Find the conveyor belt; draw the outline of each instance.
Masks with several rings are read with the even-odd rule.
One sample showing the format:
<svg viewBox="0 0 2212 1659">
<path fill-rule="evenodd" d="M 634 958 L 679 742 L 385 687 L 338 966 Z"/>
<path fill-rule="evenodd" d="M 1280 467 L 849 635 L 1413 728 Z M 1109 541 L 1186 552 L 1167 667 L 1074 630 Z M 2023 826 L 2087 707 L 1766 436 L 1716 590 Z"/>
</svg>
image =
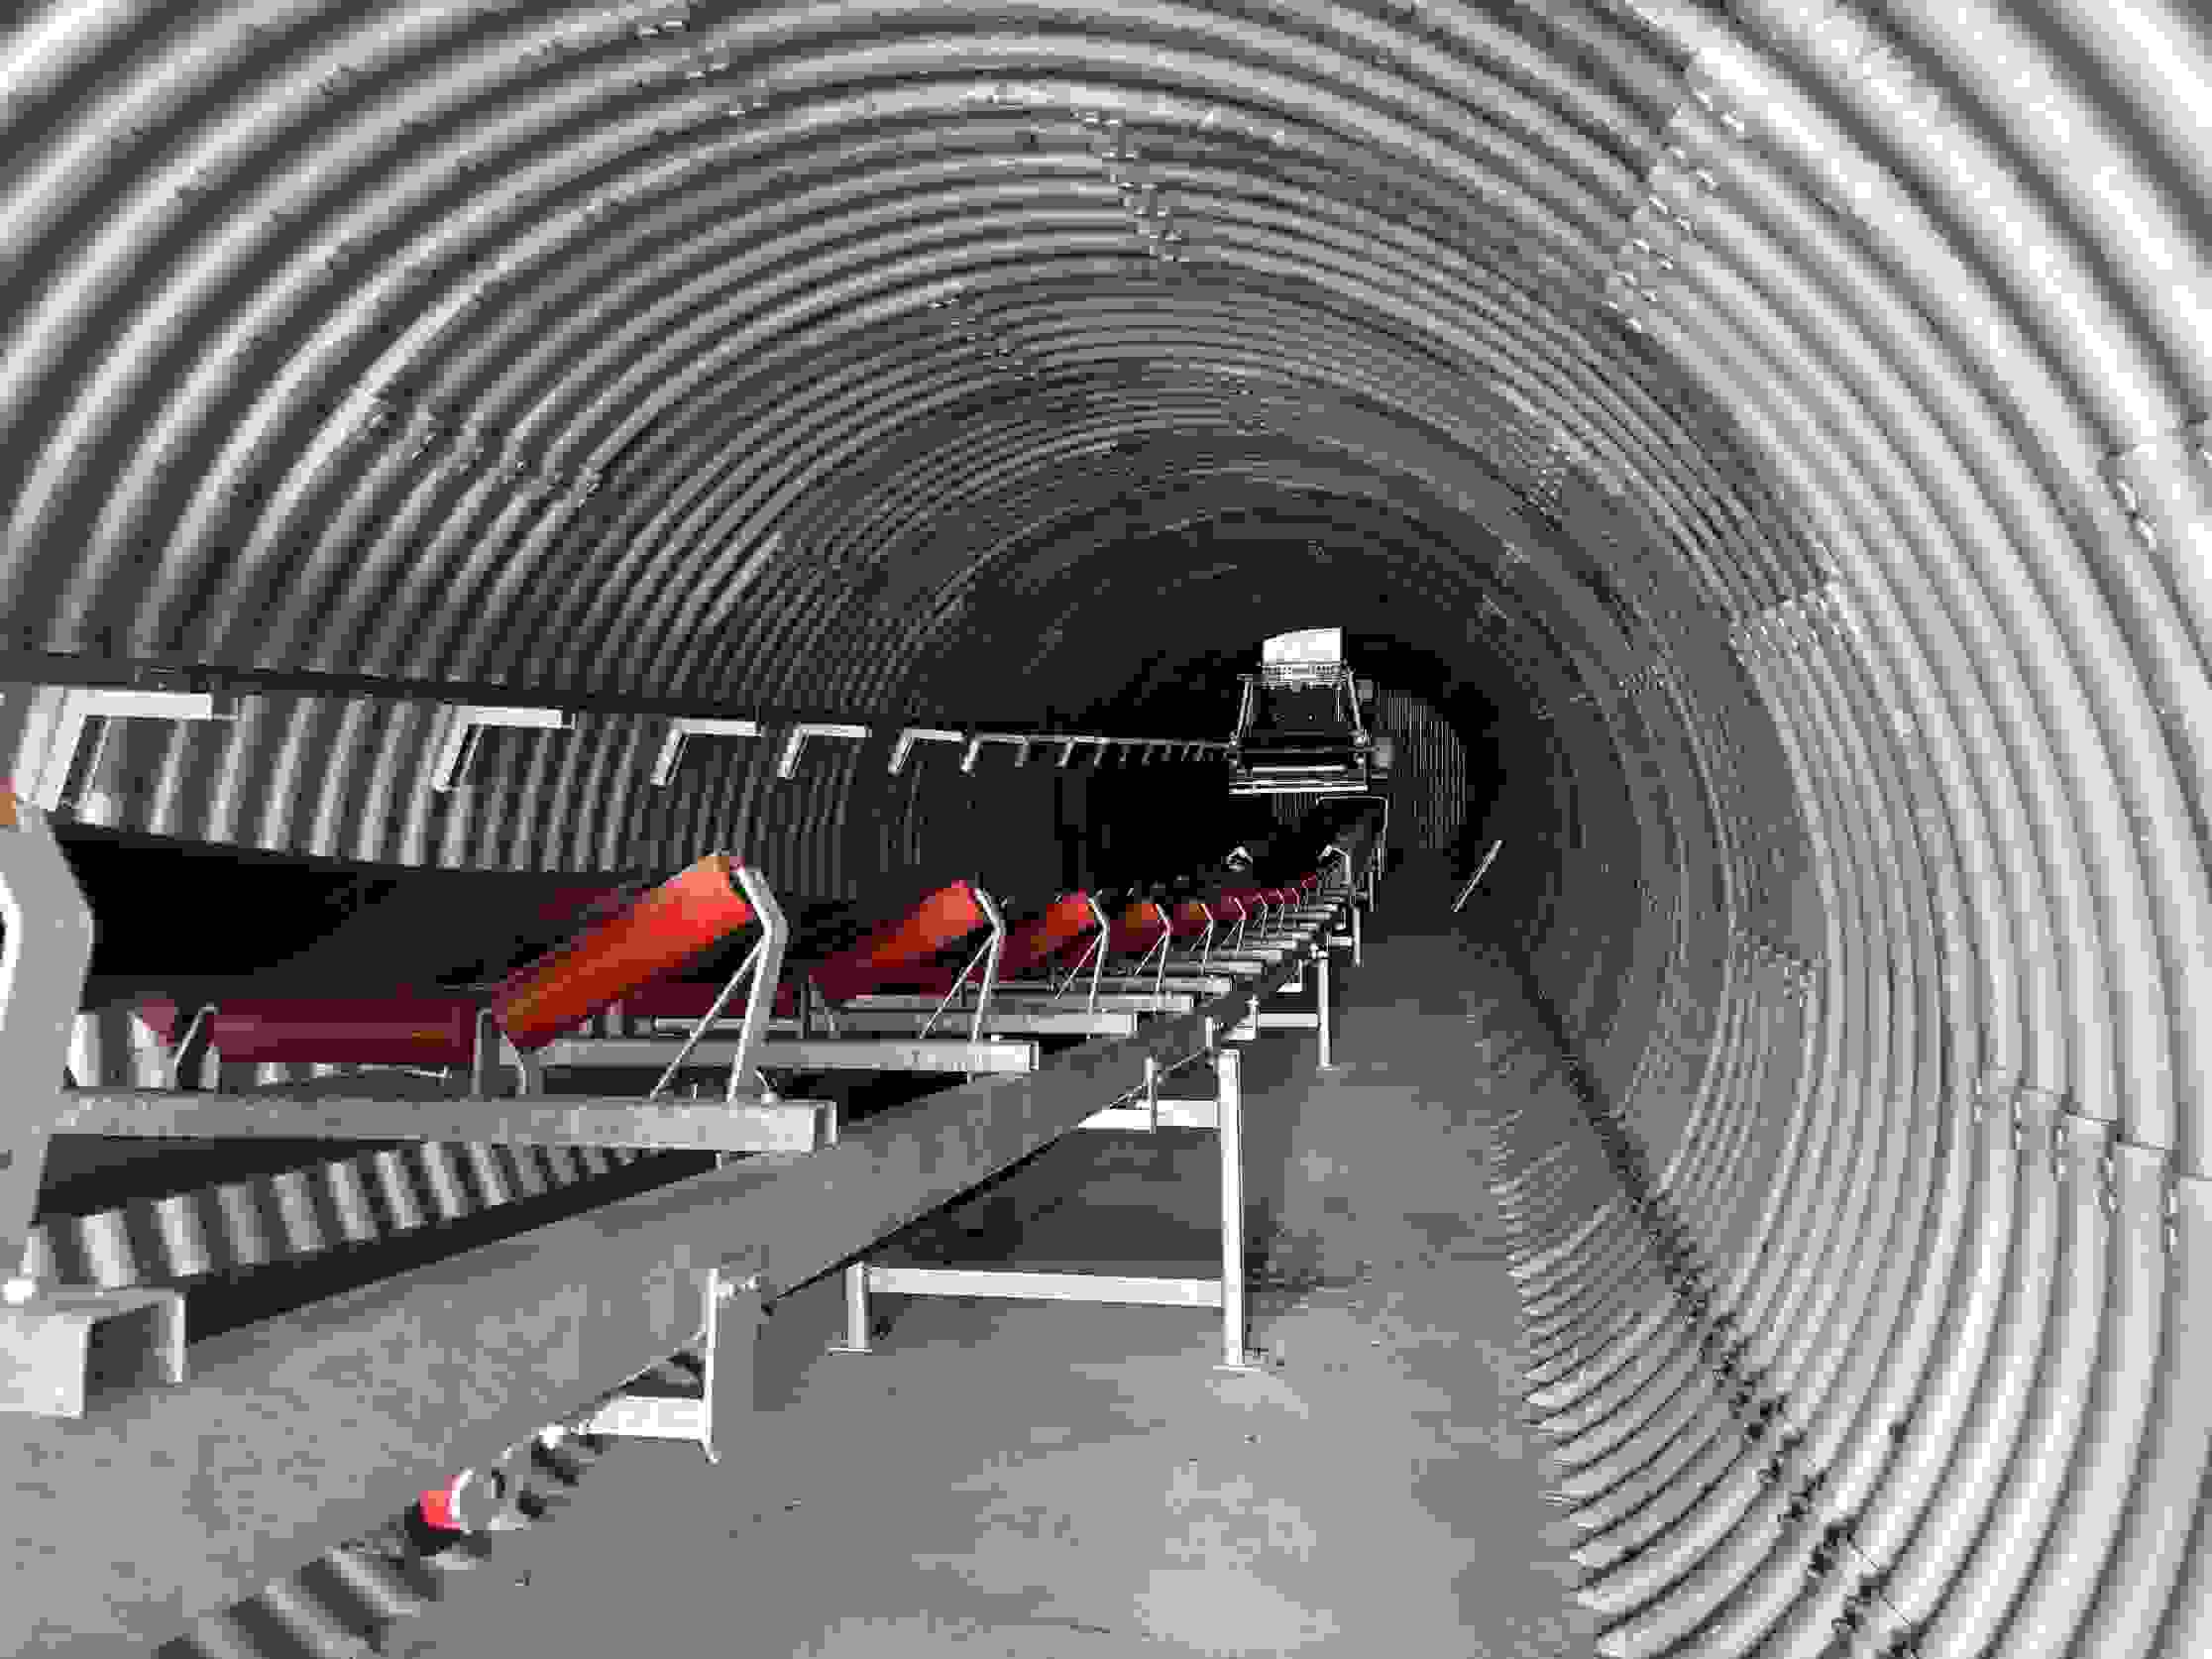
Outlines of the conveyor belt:
<svg viewBox="0 0 2212 1659">
<path fill-rule="evenodd" d="M 700 1170 L 712 1161 L 682 1155 L 619 1155 L 569 1148 L 429 1143 L 395 1147 L 332 1149 L 342 1154 L 198 1190 L 145 1196 L 83 1215 L 45 1215 L 26 1258 L 38 1277 L 114 1288 L 145 1284 L 190 1285 L 194 1330 L 207 1335 L 383 1278 L 400 1265 L 394 1250 L 424 1263 Z M 336 1653 L 435 1598 L 442 1574 L 482 1562 L 495 1546 L 498 1530 L 542 1517 L 563 1471 L 590 1449 L 557 1429 L 506 1457 L 498 1527 L 454 1536 L 417 1515 L 343 1545 L 167 1645 L 167 1654 Z M 282 1008 L 266 1036 L 249 1004 L 234 1012 L 231 1043 L 265 1064 L 295 1065 L 308 1050 L 320 1056 L 349 1019 L 375 1046 L 381 1016 L 371 1004 L 286 1024 Z M 933 912 L 929 939 L 915 938 L 913 925 L 881 929 L 855 946 L 837 983 L 869 984 L 968 928 Z M 573 1004 L 544 1018 L 550 1033 L 606 1000 L 556 971 L 580 953 L 572 945 L 548 957 L 548 968 L 517 971 L 508 986 L 557 985 Z M 132 1068 L 146 1052 L 110 1045 L 109 1057 Z M 154 1023 L 176 1035 L 175 1010 L 155 1008 Z M 363 1088 L 339 1074 L 320 1080 L 332 1089 Z M 664 1363 L 682 1373 L 697 1363 L 680 1353 Z M 397 1008 L 404 1028 L 421 1010 Z M 431 1515 L 444 1519 L 442 1489 Z M 618 915 L 598 931 L 624 925 Z"/>
</svg>

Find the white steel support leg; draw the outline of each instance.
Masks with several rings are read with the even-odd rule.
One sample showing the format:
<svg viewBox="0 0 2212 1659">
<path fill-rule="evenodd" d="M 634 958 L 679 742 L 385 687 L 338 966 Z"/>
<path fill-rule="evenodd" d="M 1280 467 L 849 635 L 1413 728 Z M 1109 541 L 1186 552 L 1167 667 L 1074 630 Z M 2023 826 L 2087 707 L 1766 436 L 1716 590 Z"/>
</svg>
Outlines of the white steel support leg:
<svg viewBox="0 0 2212 1659">
<path fill-rule="evenodd" d="M 1362 912 L 1358 896 L 1356 892 L 1349 896 L 1349 905 L 1351 916 L 1354 961 L 1356 966 L 1364 966 L 1362 933 Z"/>
<path fill-rule="evenodd" d="M 1222 1182 L 1222 1268 L 1223 1359 L 1221 1371 L 1252 1371 L 1245 1347 L 1244 1207 L 1242 1153 L 1241 1051 L 1225 1047 L 1216 1053 L 1219 1088 L 1219 1135 Z"/>
<path fill-rule="evenodd" d="M 1330 1021 L 1330 957 L 1326 945 L 1316 953 L 1317 996 L 1319 1051 L 1319 1067 L 1325 1071 L 1333 1069 Z"/>
<path fill-rule="evenodd" d="M 850 1265 L 844 1270 L 845 1315 L 845 1341 L 832 1346 L 832 1352 L 870 1354 L 870 1310 L 867 1263 L 861 1260 Z"/>
</svg>

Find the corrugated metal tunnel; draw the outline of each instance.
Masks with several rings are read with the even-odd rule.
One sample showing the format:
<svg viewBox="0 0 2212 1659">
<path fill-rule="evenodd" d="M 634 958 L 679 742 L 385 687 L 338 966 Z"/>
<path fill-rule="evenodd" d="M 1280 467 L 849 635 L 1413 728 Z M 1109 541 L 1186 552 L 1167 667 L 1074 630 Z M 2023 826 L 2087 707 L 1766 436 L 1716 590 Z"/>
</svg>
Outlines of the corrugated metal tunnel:
<svg viewBox="0 0 2212 1659">
<path fill-rule="evenodd" d="M 2212 29 L 2181 0 L 1852 7 L 1791 0 L 1227 0 L 1214 4 L 110 4 L 50 0 L 0 34 L 1 738 L 26 789 L 75 687 L 203 693 L 210 718 L 125 720 L 49 791 L 63 823 L 300 856 L 537 875 L 662 871 L 737 843 L 797 894 L 848 899 L 955 851 L 1019 893 L 1052 889 L 1078 803 L 1059 768 L 926 744 L 896 773 L 882 748 L 904 727 L 1221 736 L 1218 661 L 1317 619 L 1394 645 L 1389 695 L 1464 738 L 1466 777 L 1420 807 L 1434 836 L 1508 836 L 1521 870 L 1492 912 L 1582 1074 L 1577 1124 L 1518 1123 L 1504 1144 L 1534 1390 L 1607 1653 L 2190 1656 L 2212 1651 L 2212 1554 L 2201 1503 L 2212 1424 L 2206 783 L 2212 778 Z M 756 719 L 763 736 L 703 735 L 655 777 L 670 716 Z M 467 708 L 564 710 L 560 728 L 487 727 L 454 773 Z M 1137 777 L 1177 813 L 1215 786 L 1205 765 L 1169 760 Z M 816 738 L 784 776 L 782 733 L 812 722 L 871 733 Z"/>
</svg>

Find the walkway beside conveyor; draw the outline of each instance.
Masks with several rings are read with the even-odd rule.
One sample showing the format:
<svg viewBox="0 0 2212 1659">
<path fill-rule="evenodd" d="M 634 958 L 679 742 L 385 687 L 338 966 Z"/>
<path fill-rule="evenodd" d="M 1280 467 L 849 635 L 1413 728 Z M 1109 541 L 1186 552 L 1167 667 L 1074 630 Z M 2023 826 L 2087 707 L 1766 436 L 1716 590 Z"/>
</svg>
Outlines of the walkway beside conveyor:
<svg viewBox="0 0 2212 1659">
<path fill-rule="evenodd" d="M 1215 1325 L 1198 1310 L 883 1299 L 878 1354 L 826 1353 L 840 1317 L 834 1281 L 795 1296 L 771 1321 L 761 1360 L 762 1413 L 751 1450 L 717 1470 L 675 1446 L 617 1445 L 569 1518 L 517 1539 L 449 1605 L 397 1630 L 394 1651 L 499 1659 L 557 1651 L 881 1659 L 961 1655 L 1120 1659 L 1166 1653 L 1520 1659 L 1580 1652 L 1533 1437 L 1523 1428 L 1515 1381 L 1520 1309 L 1484 1178 L 1490 1125 L 1516 1106 L 1573 1110 L 1556 1070 L 1498 1018 L 1520 995 L 1504 965 L 1451 928 L 1446 872 L 1408 868 L 1387 885 L 1359 970 L 1340 952 L 1339 1071 L 1317 1077 L 1311 1037 L 1284 1033 L 1248 1046 L 1245 1083 L 1257 1371 L 1221 1373 Z M 1216 1168 L 1208 1136 L 1073 1136 L 911 1245 L 916 1260 L 1150 1273 L 1203 1272 L 1215 1251 Z"/>
</svg>

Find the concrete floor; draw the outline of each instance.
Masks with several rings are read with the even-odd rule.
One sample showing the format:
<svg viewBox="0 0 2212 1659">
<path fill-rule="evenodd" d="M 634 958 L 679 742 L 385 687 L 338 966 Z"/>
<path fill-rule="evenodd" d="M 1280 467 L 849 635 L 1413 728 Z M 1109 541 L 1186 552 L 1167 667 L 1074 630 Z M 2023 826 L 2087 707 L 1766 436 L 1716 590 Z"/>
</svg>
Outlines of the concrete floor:
<svg viewBox="0 0 2212 1659">
<path fill-rule="evenodd" d="M 1120 1659 L 1164 1654 L 1543 1659 L 1590 1651 L 1569 1606 L 1532 1439 L 1521 1431 L 1513 1386 L 1517 1302 L 1497 1250 L 1472 1121 L 1509 1085 L 1481 1058 L 1480 961 L 1442 916 L 1451 892 L 1445 871 L 1410 869 L 1387 889 L 1364 969 L 1346 973 L 1336 1074 L 1319 1077 L 1310 1034 L 1275 1033 L 1245 1050 L 1252 1237 L 1266 1257 L 1250 1330 L 1267 1363 L 1246 1375 L 1219 1371 L 1219 1321 L 1200 1311 L 882 1298 L 880 1353 L 826 1353 L 841 1318 L 836 1284 L 816 1285 L 779 1307 L 761 1343 L 759 1421 L 741 1453 L 718 1469 L 681 1446 L 622 1442 L 592 1472 L 576 1506 L 455 1581 L 450 1602 L 393 1630 L 390 1652 L 491 1659 L 551 1654 L 853 1659 Z M 1208 1138 L 1188 1133 L 1064 1141 L 948 1226 L 923 1259 L 1198 1274 L 1216 1261 L 1217 1166 Z"/>
</svg>

